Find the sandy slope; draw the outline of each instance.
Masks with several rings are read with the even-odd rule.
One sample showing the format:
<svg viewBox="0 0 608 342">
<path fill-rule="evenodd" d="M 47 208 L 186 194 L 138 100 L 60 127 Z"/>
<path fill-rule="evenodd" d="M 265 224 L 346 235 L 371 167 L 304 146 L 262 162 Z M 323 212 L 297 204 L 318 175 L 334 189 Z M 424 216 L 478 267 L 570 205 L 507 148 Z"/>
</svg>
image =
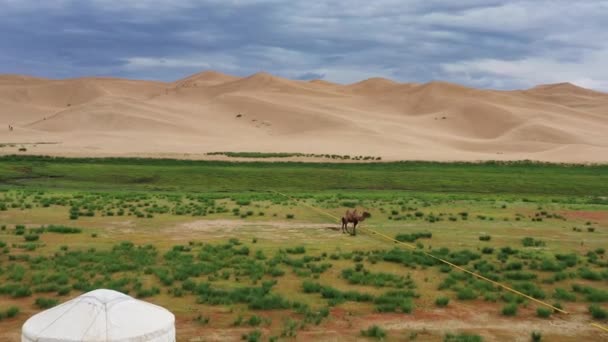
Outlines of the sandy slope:
<svg viewBox="0 0 608 342">
<path fill-rule="evenodd" d="M 15 143 L 19 144 L 49 142 L 54 144 L 24 145 L 31 154 L 94 156 L 125 155 L 201 158 L 205 152 L 221 151 L 299 152 L 381 156 L 385 160 L 407 159 L 448 160 L 526 159 L 573 162 L 608 162 L 608 94 L 580 88 L 568 83 L 539 86 L 528 90 L 512 91 L 480 90 L 443 82 L 432 82 L 424 84 L 400 83 L 385 79 L 374 78 L 349 85 L 341 85 L 320 80 L 294 81 L 262 73 L 242 78 L 211 72 L 204 72 L 170 83 L 104 78 L 53 80 L 17 75 L 0 75 L 0 144 Z M 0 153 L 15 153 L 20 145 L 0 147 Z"/>
</svg>

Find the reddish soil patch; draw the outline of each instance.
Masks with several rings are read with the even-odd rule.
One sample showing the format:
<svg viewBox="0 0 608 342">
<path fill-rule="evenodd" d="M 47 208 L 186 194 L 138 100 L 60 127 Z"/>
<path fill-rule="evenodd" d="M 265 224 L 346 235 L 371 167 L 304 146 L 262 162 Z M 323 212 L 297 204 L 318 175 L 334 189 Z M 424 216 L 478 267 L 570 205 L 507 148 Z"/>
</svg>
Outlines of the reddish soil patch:
<svg viewBox="0 0 608 342">
<path fill-rule="evenodd" d="M 596 222 L 608 221 L 608 211 L 584 211 L 581 210 L 577 211 L 563 211 L 559 214 L 569 219 L 574 219 L 591 221 Z"/>
</svg>

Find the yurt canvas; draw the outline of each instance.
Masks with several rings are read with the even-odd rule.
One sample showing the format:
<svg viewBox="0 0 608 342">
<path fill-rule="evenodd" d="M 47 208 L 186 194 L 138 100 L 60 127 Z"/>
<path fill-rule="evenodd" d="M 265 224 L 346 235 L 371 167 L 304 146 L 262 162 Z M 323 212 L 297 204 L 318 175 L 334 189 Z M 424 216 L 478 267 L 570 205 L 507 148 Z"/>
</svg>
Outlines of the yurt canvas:
<svg viewBox="0 0 608 342">
<path fill-rule="evenodd" d="M 171 312 L 159 306 L 135 299 L 122 293 L 111 290 L 100 289 L 89 292 L 55 307 L 37 314 L 28 319 L 24 324 L 22 330 L 22 342 L 70 342 L 74 341 L 135 342 L 175 342 L 175 317 Z"/>
</svg>

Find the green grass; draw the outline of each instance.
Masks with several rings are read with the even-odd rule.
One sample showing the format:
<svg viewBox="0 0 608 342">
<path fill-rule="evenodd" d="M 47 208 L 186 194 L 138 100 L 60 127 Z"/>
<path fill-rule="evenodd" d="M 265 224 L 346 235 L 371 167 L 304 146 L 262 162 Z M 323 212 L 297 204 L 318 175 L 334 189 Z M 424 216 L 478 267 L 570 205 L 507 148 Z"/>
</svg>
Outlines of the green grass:
<svg viewBox="0 0 608 342">
<path fill-rule="evenodd" d="M 184 323 L 221 330 L 233 322 L 241 327 L 236 337 L 262 338 L 250 330 L 264 330 L 264 341 L 273 336 L 294 337 L 300 329 L 323 329 L 335 312 L 344 311 L 363 317 L 370 314 L 427 312 L 435 306 L 470 307 L 483 300 L 498 313 L 505 304 L 504 315 L 515 315 L 518 305 L 527 306 L 524 299 L 427 257 L 425 252 L 471 270 L 537 298 L 569 304 L 592 306 L 596 316 L 608 300 L 608 293 L 602 286 L 607 277 L 605 253 L 605 218 L 591 219 L 584 217 L 606 210 L 607 167 L 516 163 L 448 164 L 419 162 L 354 164 L 269 163 L 265 162 L 242 163 L 197 161 L 119 159 L 60 159 L 29 157 L 6 157 L 0 160 L 0 210 L 4 219 L 0 232 L 0 304 L 5 308 L 15 303 L 38 311 L 96 287 L 110 288 L 166 306 Z M 302 205 L 302 201 L 337 216 L 347 208 L 368 209 L 373 216 L 362 225 L 411 244 L 420 243 L 418 249 L 411 250 L 365 233 L 355 238 L 331 230 L 340 224 Z M 214 220 L 226 220 L 229 229 L 183 229 L 183 224 L 208 224 Z M 451 335 L 451 341 L 478 341 L 477 335 Z M 584 225 L 597 227 L 595 233 L 571 230 Z M 344 339 L 356 339 L 360 328 L 350 330 Z M 205 317 L 184 309 L 197 305 Z M 296 200 L 275 194 L 271 190 L 286 192 Z M 316 223 L 320 229 L 294 228 Z M 547 311 L 539 308 L 536 315 L 546 317 Z M 391 330 L 390 339 L 404 337 Z"/>
<path fill-rule="evenodd" d="M 526 162 L 449 163 L 425 162 L 364 163 L 360 164 L 306 163 L 274 163 L 262 162 L 242 163 L 156 159 L 113 158 L 79 159 L 20 156 L 6 156 L 0 158 L 0 185 L 42 189 L 46 188 L 112 190 L 120 191 L 131 190 L 198 191 L 266 191 L 273 190 L 306 192 L 329 190 L 402 190 L 413 191 L 504 194 L 573 195 L 602 196 L 608 193 L 608 165 L 589 166 L 549 164 Z M 593 201 L 607 201 L 595 197 Z"/>
</svg>

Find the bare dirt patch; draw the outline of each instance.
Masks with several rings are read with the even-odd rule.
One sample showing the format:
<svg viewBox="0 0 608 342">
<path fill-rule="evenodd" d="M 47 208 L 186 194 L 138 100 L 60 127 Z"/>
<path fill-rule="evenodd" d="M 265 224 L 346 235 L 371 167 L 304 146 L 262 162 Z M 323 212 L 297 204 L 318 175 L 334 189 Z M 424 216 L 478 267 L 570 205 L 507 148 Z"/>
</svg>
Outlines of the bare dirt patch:
<svg viewBox="0 0 608 342">
<path fill-rule="evenodd" d="M 336 232 L 339 228 L 337 225 L 312 223 L 277 221 L 250 222 L 239 220 L 220 219 L 222 220 L 200 220 L 184 223 L 165 229 L 174 239 L 181 239 L 185 236 L 192 235 L 198 235 L 202 233 L 208 236 L 212 236 L 218 238 L 222 238 L 233 236 L 237 233 L 246 235 L 254 233 L 257 237 L 275 240 L 285 240 L 297 238 L 309 238 L 316 235 L 327 236 L 335 236 Z"/>
</svg>

